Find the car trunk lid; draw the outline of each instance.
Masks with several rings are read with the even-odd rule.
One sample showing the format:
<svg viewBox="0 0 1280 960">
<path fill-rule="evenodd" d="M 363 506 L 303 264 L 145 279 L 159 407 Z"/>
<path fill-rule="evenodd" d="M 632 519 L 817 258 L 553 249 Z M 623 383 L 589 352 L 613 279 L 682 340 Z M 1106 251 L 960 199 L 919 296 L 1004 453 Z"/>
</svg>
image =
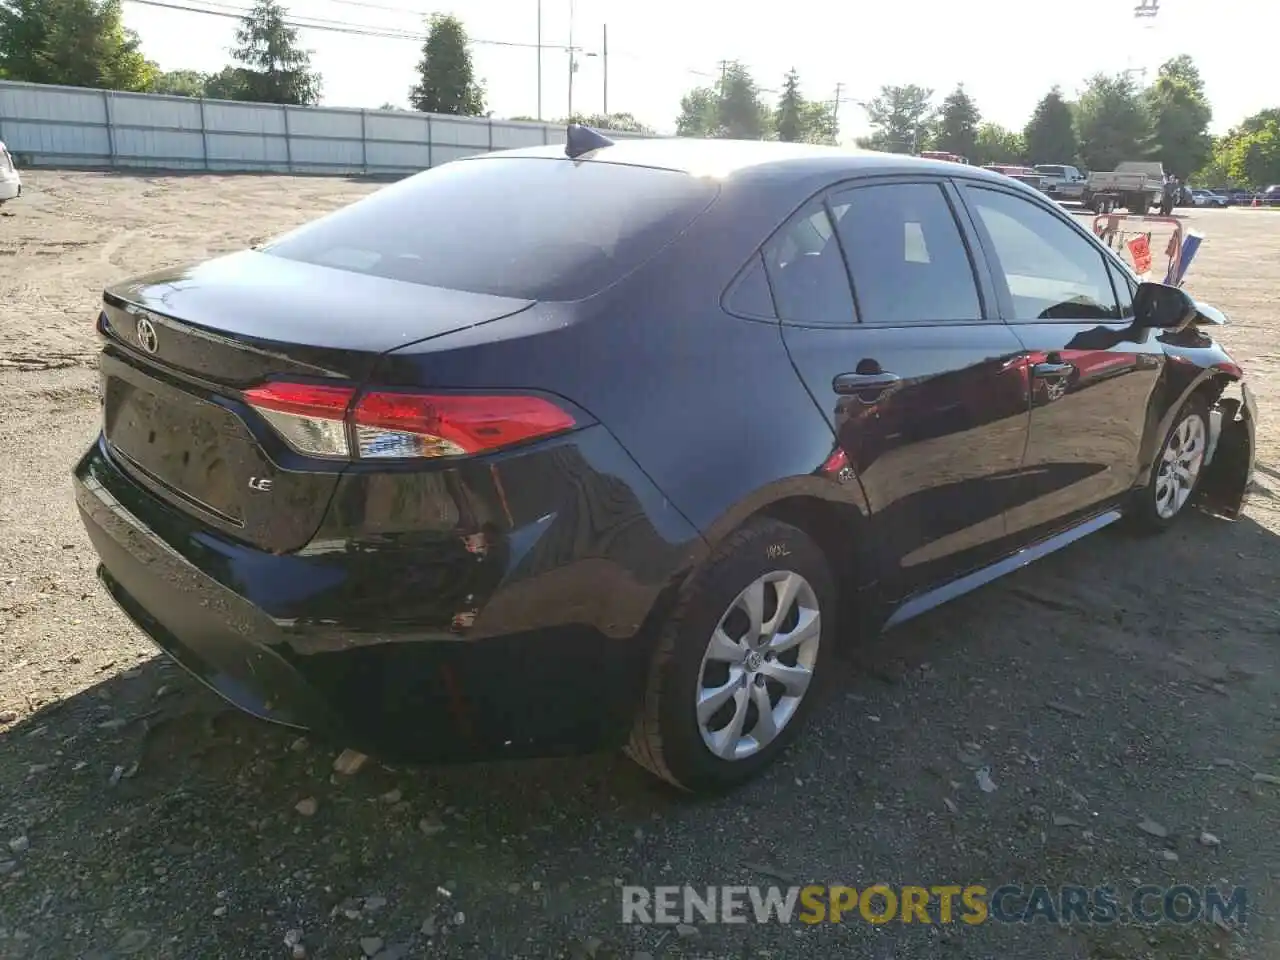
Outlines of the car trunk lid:
<svg viewBox="0 0 1280 960">
<path fill-rule="evenodd" d="M 116 461 L 137 481 L 173 507 L 237 539 L 277 553 L 303 547 L 319 525 L 347 460 L 307 457 L 291 449 L 243 397 L 245 388 L 280 378 L 346 386 L 363 386 L 379 357 L 391 349 L 511 315 L 530 307 L 533 301 L 448 290 L 299 263 L 248 251 L 189 268 L 174 268 L 115 285 L 106 291 L 98 330 L 106 342 L 101 363 L 104 437 Z"/>
</svg>

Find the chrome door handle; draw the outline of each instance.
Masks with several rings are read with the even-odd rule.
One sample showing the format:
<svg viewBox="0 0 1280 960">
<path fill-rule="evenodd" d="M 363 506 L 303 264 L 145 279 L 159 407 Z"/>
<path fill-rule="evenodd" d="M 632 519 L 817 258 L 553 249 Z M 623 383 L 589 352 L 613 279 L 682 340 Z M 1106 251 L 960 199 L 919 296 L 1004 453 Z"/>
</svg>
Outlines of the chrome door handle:
<svg viewBox="0 0 1280 960">
<path fill-rule="evenodd" d="M 849 373 L 837 375 L 833 380 L 833 390 L 840 395 L 856 395 L 863 403 L 874 403 L 887 391 L 901 384 L 901 378 L 895 374 L 883 372 L 865 374 Z"/>
<path fill-rule="evenodd" d="M 1063 376 L 1071 373 L 1075 368 L 1073 364 L 1062 362 L 1054 363 L 1048 362 L 1044 362 L 1033 365 L 1031 369 L 1033 376 L 1044 378 L 1045 377 Z"/>
</svg>

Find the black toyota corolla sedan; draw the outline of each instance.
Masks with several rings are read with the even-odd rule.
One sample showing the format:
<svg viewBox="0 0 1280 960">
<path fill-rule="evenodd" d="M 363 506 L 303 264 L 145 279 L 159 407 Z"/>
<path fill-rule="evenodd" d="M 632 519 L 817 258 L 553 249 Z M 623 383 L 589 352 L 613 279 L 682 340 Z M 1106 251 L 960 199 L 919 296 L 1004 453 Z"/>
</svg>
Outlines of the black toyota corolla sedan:
<svg viewBox="0 0 1280 960">
<path fill-rule="evenodd" d="M 898 156 L 776 143 L 606 139 L 579 127 L 567 144 L 458 160 L 401 181 L 260 247 L 108 288 L 100 316 L 103 430 L 75 469 L 76 497 L 111 597 L 160 647 L 225 698 L 257 717 L 315 730 L 383 758 L 432 761 L 557 754 L 621 745 L 655 774 L 693 791 L 729 786 L 763 769 L 801 730 L 837 645 L 903 622 L 1116 521 L 1159 532 L 1195 504 L 1236 517 L 1253 473 L 1254 407 L 1239 368 L 1205 331 L 1225 318 L 1173 287 L 1142 283 L 1090 233 L 1037 191 L 982 169 Z"/>
</svg>

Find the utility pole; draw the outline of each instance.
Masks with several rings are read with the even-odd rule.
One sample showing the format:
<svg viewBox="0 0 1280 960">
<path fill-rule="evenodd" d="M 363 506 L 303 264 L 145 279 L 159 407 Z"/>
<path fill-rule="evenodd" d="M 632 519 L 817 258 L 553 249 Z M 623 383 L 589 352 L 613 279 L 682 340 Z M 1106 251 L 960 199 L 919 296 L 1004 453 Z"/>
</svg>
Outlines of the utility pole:
<svg viewBox="0 0 1280 960">
<path fill-rule="evenodd" d="M 832 112 L 832 124 L 838 140 L 838 121 L 842 90 L 844 85 L 840 82 L 836 82 L 835 95 Z"/>
<path fill-rule="evenodd" d="M 729 60 L 721 60 L 719 63 L 721 72 L 720 81 L 720 90 L 722 94 L 727 80 L 727 72 L 729 65 Z"/>
<path fill-rule="evenodd" d="M 602 25 L 602 59 L 603 81 L 603 96 L 602 111 L 607 118 L 609 113 L 608 108 L 608 33 L 607 24 Z"/>
<path fill-rule="evenodd" d="M 576 70 L 576 63 L 573 33 L 574 21 L 574 0 L 569 0 L 569 30 L 568 53 L 569 66 L 568 83 L 568 98 L 566 122 L 573 122 L 573 83 Z"/>
<path fill-rule="evenodd" d="M 542 0 L 537 0 L 537 37 L 536 41 L 537 51 L 537 120 L 542 121 L 542 82 L 543 78 L 542 59 Z"/>
</svg>

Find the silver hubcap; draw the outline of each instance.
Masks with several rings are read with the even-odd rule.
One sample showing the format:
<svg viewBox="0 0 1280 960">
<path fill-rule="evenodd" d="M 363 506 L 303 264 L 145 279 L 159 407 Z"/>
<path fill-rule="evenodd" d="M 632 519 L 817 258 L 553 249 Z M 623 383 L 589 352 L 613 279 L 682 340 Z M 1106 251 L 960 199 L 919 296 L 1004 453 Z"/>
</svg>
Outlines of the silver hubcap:
<svg viewBox="0 0 1280 960">
<path fill-rule="evenodd" d="M 816 594 L 806 579 L 795 572 L 779 571 L 764 575 L 743 590 L 723 614 L 709 642 L 700 670 L 696 707 L 699 729 L 705 745 L 717 756 L 726 760 L 740 760 L 757 752 L 773 741 L 793 718 L 812 681 L 821 633 L 821 620 Z"/>
<path fill-rule="evenodd" d="M 1163 452 L 1158 471 L 1155 490 L 1157 515 L 1163 519 L 1172 518 L 1181 510 L 1193 491 L 1201 469 L 1206 446 L 1206 433 L 1204 423 L 1199 415 L 1191 415 L 1182 420 L 1172 434 Z"/>
</svg>

